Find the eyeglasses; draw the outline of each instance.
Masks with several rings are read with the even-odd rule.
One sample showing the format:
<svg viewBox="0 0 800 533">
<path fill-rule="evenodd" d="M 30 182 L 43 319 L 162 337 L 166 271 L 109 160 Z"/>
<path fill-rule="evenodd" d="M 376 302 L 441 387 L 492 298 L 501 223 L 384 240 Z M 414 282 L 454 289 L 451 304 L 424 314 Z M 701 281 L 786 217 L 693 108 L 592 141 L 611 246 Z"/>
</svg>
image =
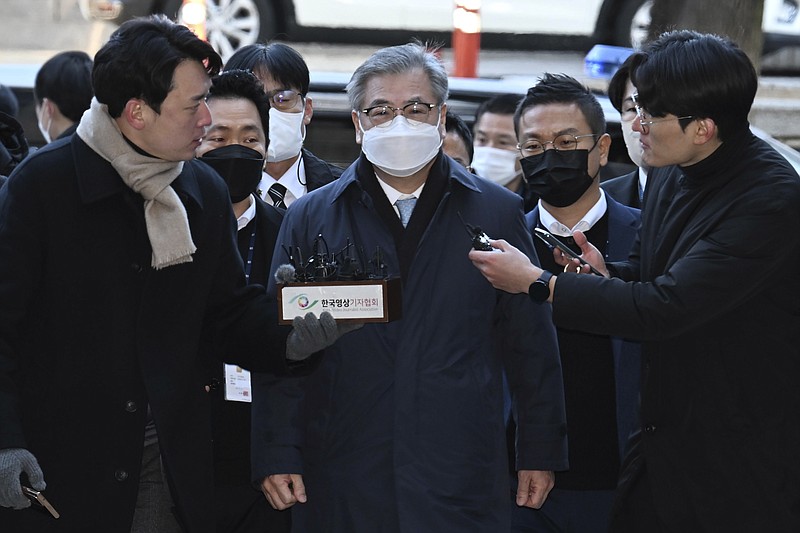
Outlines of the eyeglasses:
<svg viewBox="0 0 800 533">
<path fill-rule="evenodd" d="M 589 134 L 576 136 L 569 134 L 563 134 L 550 141 L 541 141 L 537 139 L 531 139 L 520 145 L 518 143 L 518 148 L 523 158 L 529 157 L 541 154 L 545 151 L 545 146 L 549 144 L 557 151 L 572 151 L 576 150 L 581 139 L 598 137 L 600 135 L 594 134 Z"/>
<path fill-rule="evenodd" d="M 685 120 L 694 119 L 694 116 L 665 117 L 657 119 L 653 119 L 651 115 L 645 111 L 641 105 L 637 102 L 638 94 L 633 94 L 632 98 L 637 117 L 642 131 L 645 135 L 649 134 L 650 125 L 658 124 L 664 122 L 676 120 Z"/>
<path fill-rule="evenodd" d="M 412 102 L 401 107 L 394 107 L 386 105 L 379 105 L 363 109 L 358 112 L 367 116 L 372 125 L 376 127 L 386 127 L 392 122 L 396 115 L 396 111 L 400 111 L 407 120 L 418 122 L 426 122 L 432 110 L 439 105 L 421 102 Z"/>
<path fill-rule="evenodd" d="M 289 89 L 279 89 L 267 93 L 270 103 L 272 107 L 282 111 L 286 111 L 295 109 L 300 99 L 304 98 L 304 95 L 300 92 Z"/>
</svg>

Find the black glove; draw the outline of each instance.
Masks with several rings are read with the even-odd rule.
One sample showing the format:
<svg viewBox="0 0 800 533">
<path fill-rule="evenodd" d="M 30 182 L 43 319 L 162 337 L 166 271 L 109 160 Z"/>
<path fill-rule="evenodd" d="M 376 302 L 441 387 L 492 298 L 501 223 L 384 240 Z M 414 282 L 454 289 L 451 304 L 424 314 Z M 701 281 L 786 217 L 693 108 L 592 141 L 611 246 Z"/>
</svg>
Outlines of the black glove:
<svg viewBox="0 0 800 533">
<path fill-rule="evenodd" d="M 362 327 L 364 323 L 337 323 L 329 312 L 321 312 L 319 319 L 312 313 L 308 313 L 303 317 L 294 317 L 293 322 L 293 329 L 287 337 L 286 346 L 286 358 L 293 361 L 301 361 L 331 345 L 344 334 Z"/>
<path fill-rule="evenodd" d="M 36 459 L 28 450 L 20 448 L 9 448 L 0 450 L 0 506 L 16 509 L 23 509 L 29 507 L 31 503 L 22 491 L 20 477 L 22 473 L 26 473 L 33 489 L 39 491 L 44 490 L 46 486 L 41 469 Z"/>
</svg>

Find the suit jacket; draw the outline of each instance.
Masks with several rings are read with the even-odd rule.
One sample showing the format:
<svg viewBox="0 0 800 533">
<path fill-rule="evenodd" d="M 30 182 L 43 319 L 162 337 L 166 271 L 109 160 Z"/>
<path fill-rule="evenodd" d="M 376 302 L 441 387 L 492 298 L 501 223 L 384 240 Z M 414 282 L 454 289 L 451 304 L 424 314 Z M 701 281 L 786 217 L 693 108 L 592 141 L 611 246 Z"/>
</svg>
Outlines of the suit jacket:
<svg viewBox="0 0 800 533">
<path fill-rule="evenodd" d="M 650 174 L 641 231 L 628 262 L 608 265 L 622 279 L 572 275 L 559 276 L 554 295 L 554 319 L 558 325 L 643 340 L 642 433 L 624 468 L 620 495 L 624 499 L 629 482 L 644 472 L 663 531 L 717 532 L 800 532 L 800 416 L 800 280 L 795 267 L 800 257 L 800 179 L 787 161 L 748 130 L 735 132 L 709 157 L 679 172 Z"/>
<path fill-rule="evenodd" d="M 619 202 L 627 206 L 639 209 L 641 208 L 641 201 L 639 195 L 639 170 L 638 168 L 632 172 L 600 183 L 601 187 L 611 196 Z"/>
<path fill-rule="evenodd" d="M 315 190 L 331 182 L 340 177 L 344 170 L 336 166 L 330 164 L 316 156 L 307 149 L 302 149 L 303 163 L 305 167 L 306 179 L 307 180 L 306 187 L 308 192 Z"/>
<path fill-rule="evenodd" d="M 629 438 L 638 426 L 641 361 L 641 347 L 639 343 L 627 341 L 614 336 L 611 340 L 614 358 L 617 426 L 617 434 L 621 459 L 625 455 Z M 635 240 L 641 221 L 640 210 L 623 205 L 607 194 L 608 234 L 606 254 L 607 261 L 625 261 Z M 525 216 L 531 235 L 539 223 L 539 210 L 538 206 Z"/>
<path fill-rule="evenodd" d="M 268 532 L 275 533 L 290 531 L 290 511 L 274 511 L 257 487 L 250 483 L 250 457 L 251 403 L 225 400 L 225 379 L 222 360 L 227 354 L 213 355 L 206 353 L 207 365 L 207 378 L 212 386 L 210 392 L 215 484 L 216 488 L 217 532 L 254 533 Z M 245 262 L 245 270 L 249 270 L 249 283 L 265 286 L 270 275 L 270 264 L 276 244 L 276 240 L 285 210 L 276 208 L 255 196 L 255 218 L 238 232 L 238 247 L 243 261 L 250 260 L 250 267 Z M 252 254 L 250 250 L 251 238 L 255 231 Z"/>
<path fill-rule="evenodd" d="M 177 516 L 188 532 L 214 532 L 211 431 L 199 347 L 204 322 L 223 353 L 244 357 L 229 361 L 277 372 L 286 371 L 282 348 L 288 328 L 277 327 L 277 308 L 261 288 L 245 285 L 241 258 L 235 244 L 235 224 L 225 183 L 203 163 L 188 161 L 172 185 L 186 210 L 196 250 L 192 262 L 153 271 L 141 197 L 126 186 L 110 164 L 87 146 L 78 135 L 48 145 L 21 163 L 0 191 L 0 327 L 0 448 L 15 447 L 28 448 L 42 465 L 48 497 L 62 515 L 58 521 L 37 512 L 0 509 L 0 522 L 5 530 L 23 533 L 65 531 L 129 532 L 136 499 L 148 405 L 156 425 L 162 456 L 174 492 Z"/>
<path fill-rule="evenodd" d="M 297 200 L 288 211 L 278 240 L 311 251 L 316 236 L 322 233 L 330 250 L 341 250 L 349 240 L 371 252 L 379 247 L 390 275 L 402 278 L 403 318 L 386 324 L 370 324 L 343 336 L 325 351 L 315 372 L 292 388 L 297 395 L 281 405 L 269 402 L 261 407 L 260 441 L 254 446 L 256 479 L 272 473 L 303 473 L 310 501 L 293 509 L 294 531 L 350 532 L 355 531 L 500 531 L 510 527 L 510 506 L 502 399 L 502 365 L 506 366 L 519 422 L 517 468 L 549 470 L 566 468 L 566 447 L 561 372 L 548 306 L 535 306 L 526 295 L 512 295 L 494 290 L 467 259 L 471 243 L 459 216 L 535 255 L 530 235 L 525 227 L 520 196 L 472 174 L 446 156 L 439 155 L 405 231 L 377 182 L 372 165 L 362 156 L 337 181 Z M 291 414 L 285 427 L 278 422 L 287 412 Z M 282 259 L 277 251 L 275 265 Z"/>
</svg>

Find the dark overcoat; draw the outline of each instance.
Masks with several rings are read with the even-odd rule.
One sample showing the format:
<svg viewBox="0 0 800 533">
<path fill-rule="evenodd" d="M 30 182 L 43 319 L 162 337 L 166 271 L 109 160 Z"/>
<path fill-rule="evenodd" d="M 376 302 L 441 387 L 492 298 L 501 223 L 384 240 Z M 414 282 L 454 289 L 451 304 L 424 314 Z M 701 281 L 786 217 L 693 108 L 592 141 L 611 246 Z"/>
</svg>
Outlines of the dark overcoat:
<svg viewBox="0 0 800 533">
<path fill-rule="evenodd" d="M 285 341 L 286 328 L 276 328 L 276 308 L 261 288 L 245 286 L 241 259 L 235 243 L 235 223 L 226 186 L 208 166 L 189 161 L 172 185 L 186 209 L 196 250 L 192 262 L 157 270 L 150 269 L 151 250 L 145 227 L 142 198 L 126 186 L 111 166 L 75 135 L 47 146 L 19 165 L 0 194 L 0 448 L 24 447 L 38 458 L 47 484 L 46 495 L 63 516 L 57 521 L 33 510 L 0 509 L 1 529 L 18 533 L 77 532 L 129 533 L 136 500 L 148 404 L 156 424 L 163 460 L 176 496 L 176 513 L 188 532 L 213 532 L 213 483 L 209 406 L 197 349 L 204 321 L 223 354 L 248 354 L 249 360 L 231 360 L 245 366 L 279 372 L 286 366 L 280 350 L 267 351 Z"/>
<path fill-rule="evenodd" d="M 733 134 L 709 157 L 678 172 L 651 172 L 640 235 L 627 263 L 609 265 L 620 278 L 571 275 L 558 276 L 554 297 L 554 319 L 558 325 L 643 340 L 643 368 L 641 437 L 624 466 L 620 497 L 624 500 L 629 483 L 644 471 L 664 532 L 800 532 L 800 362 L 800 278 L 795 270 L 800 258 L 800 180 L 787 161 L 748 130 Z"/>
<path fill-rule="evenodd" d="M 263 439 L 253 449 L 263 473 L 303 473 L 309 502 L 293 506 L 293 531 L 494 532 L 508 530 L 512 497 L 509 491 L 503 412 L 502 369 L 507 371 L 519 424 L 517 468 L 555 471 L 566 467 L 566 431 L 560 363 L 548 304 L 538 307 L 525 295 L 512 295 L 494 290 L 467 258 L 472 243 L 460 218 L 535 255 L 523 216 L 521 198 L 507 190 L 470 174 L 446 156 L 440 155 L 435 163 L 405 232 L 378 185 L 371 164 L 362 156 L 337 181 L 297 200 L 287 212 L 277 244 L 311 250 L 316 237 L 322 233 L 330 251 L 343 249 L 349 240 L 372 256 L 379 247 L 390 276 L 402 278 L 402 319 L 385 324 L 370 324 L 344 336 L 326 350 L 317 369 L 295 388 L 301 401 L 268 405 L 253 422 Z M 293 412 L 291 423 L 279 426 L 282 413 Z M 273 270 L 285 257 L 276 249 Z"/>
<path fill-rule="evenodd" d="M 612 197 L 617 201 L 627 206 L 639 209 L 641 208 L 641 201 L 639 193 L 639 168 L 627 174 L 610 179 L 601 183 L 602 188 Z"/>
</svg>

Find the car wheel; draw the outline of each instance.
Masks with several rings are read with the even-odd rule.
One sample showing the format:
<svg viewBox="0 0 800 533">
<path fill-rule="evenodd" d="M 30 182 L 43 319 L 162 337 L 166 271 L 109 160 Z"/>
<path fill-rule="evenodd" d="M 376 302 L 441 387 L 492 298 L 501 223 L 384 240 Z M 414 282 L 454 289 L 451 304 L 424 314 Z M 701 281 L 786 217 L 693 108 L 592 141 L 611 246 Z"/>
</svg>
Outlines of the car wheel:
<svg viewBox="0 0 800 533">
<path fill-rule="evenodd" d="M 221 56 L 225 62 L 235 51 L 244 46 L 258 42 L 264 42 L 276 35 L 278 24 L 272 0 L 207 0 L 207 20 L 206 24 L 207 40 Z M 174 17 L 181 23 L 181 15 L 180 10 L 181 0 L 172 0 L 166 4 L 165 13 Z"/>
<path fill-rule="evenodd" d="M 653 0 L 629 0 L 625 5 L 617 19 L 616 35 L 615 40 L 621 46 L 629 46 L 635 49 L 639 49 L 647 40 L 651 18 L 651 12 L 653 5 Z"/>
</svg>

